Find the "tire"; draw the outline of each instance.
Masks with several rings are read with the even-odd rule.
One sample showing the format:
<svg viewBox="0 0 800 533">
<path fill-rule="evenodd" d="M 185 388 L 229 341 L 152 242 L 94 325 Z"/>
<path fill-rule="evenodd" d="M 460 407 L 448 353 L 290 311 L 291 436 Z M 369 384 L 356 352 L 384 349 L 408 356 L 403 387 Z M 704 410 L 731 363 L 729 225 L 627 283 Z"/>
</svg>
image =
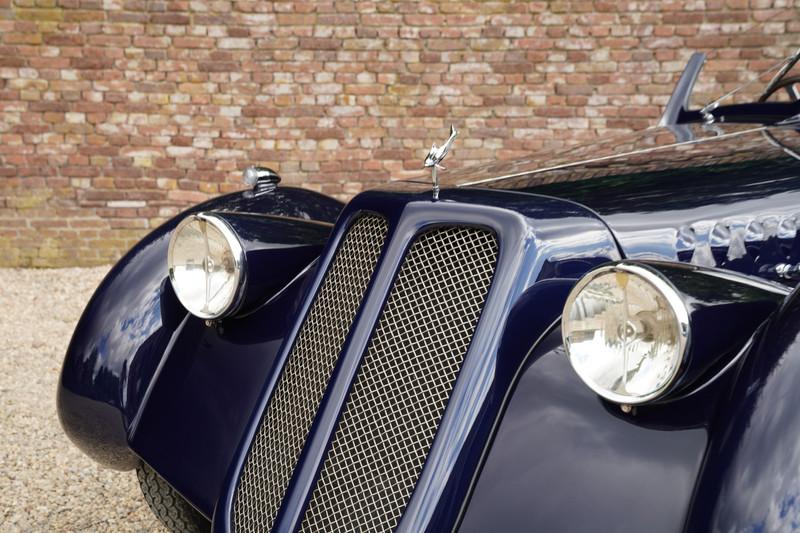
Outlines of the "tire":
<svg viewBox="0 0 800 533">
<path fill-rule="evenodd" d="M 152 511 L 162 524 L 170 531 L 174 533 L 210 533 L 211 526 L 210 522 L 149 466 L 143 463 L 137 469 L 137 477 L 145 500 Z"/>
</svg>

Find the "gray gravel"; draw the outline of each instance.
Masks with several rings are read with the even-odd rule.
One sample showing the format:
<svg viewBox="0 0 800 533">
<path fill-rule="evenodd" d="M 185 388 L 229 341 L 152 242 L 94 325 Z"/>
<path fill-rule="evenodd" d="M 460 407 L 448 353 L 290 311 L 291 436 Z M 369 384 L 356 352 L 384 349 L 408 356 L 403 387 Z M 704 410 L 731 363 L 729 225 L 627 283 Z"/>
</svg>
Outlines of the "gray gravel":
<svg viewBox="0 0 800 533">
<path fill-rule="evenodd" d="M 84 306 L 107 270 L 103 267 L 86 269 L 32 270 L 0 269 L 0 531 L 163 531 L 142 498 L 134 472 L 119 472 L 102 469 L 71 444 L 61 430 L 55 410 L 55 392 L 62 359 L 74 327 Z"/>
</svg>

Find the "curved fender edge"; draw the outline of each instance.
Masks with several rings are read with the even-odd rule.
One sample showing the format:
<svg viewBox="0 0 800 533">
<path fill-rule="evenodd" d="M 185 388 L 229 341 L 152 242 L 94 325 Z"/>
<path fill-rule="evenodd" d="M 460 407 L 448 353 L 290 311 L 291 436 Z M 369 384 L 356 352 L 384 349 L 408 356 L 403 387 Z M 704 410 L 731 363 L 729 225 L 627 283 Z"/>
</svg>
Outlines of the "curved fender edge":
<svg viewBox="0 0 800 533">
<path fill-rule="evenodd" d="M 128 445 L 131 428 L 165 351 L 187 313 L 178 301 L 167 278 L 166 256 L 169 239 L 177 223 L 190 213 L 205 211 L 249 213 L 333 223 L 341 210 L 342 203 L 317 193 L 295 188 L 280 188 L 268 195 L 256 197 L 240 192 L 224 195 L 193 207 L 158 227 L 132 248 L 110 271 L 94 293 L 80 319 L 67 350 L 57 390 L 57 409 L 62 427 L 72 442 L 95 461 L 107 467 L 122 470 L 134 469 L 140 461 Z"/>
<path fill-rule="evenodd" d="M 800 447 L 797 443 L 800 435 L 800 386 L 800 293 L 795 290 L 761 333 L 760 338 L 743 362 L 727 402 L 723 402 L 715 423 L 703 470 L 695 488 L 692 507 L 684 531 L 779 531 L 793 529 L 800 520 Z"/>
</svg>

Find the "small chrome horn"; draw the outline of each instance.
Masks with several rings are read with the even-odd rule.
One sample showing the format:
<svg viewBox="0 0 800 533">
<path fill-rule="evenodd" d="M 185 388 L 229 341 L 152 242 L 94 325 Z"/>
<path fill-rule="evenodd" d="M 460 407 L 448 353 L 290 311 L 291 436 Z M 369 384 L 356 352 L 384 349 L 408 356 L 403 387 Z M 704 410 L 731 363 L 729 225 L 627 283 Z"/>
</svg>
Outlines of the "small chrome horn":
<svg viewBox="0 0 800 533">
<path fill-rule="evenodd" d="M 252 194 L 257 195 L 267 193 L 274 191 L 281 180 L 280 176 L 273 170 L 267 167 L 253 166 L 248 166 L 243 173 L 243 178 L 244 182 L 247 186 L 252 187 Z"/>
</svg>

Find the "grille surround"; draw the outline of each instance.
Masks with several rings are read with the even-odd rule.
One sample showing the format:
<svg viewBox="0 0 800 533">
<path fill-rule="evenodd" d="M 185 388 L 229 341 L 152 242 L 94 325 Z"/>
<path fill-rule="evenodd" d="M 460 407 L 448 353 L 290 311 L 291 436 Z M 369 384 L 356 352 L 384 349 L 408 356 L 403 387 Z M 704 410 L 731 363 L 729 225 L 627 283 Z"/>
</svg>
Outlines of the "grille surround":
<svg viewBox="0 0 800 533">
<path fill-rule="evenodd" d="M 301 526 L 300 531 L 373 530 L 390 530 L 396 527 L 422 470 L 485 303 L 496 267 L 499 249 L 496 237 L 492 231 L 466 226 L 443 226 L 425 231 L 417 236 L 404 260 L 367 349 L 347 400 Z M 380 394 L 389 397 L 380 402 Z"/>
<path fill-rule="evenodd" d="M 384 217 L 372 214 L 359 215 L 351 224 L 338 248 L 299 331 L 252 442 L 240 474 L 233 500 L 232 524 L 234 531 L 245 533 L 266 531 L 271 529 L 336 363 L 374 272 L 388 232 L 388 223 Z"/>
</svg>

